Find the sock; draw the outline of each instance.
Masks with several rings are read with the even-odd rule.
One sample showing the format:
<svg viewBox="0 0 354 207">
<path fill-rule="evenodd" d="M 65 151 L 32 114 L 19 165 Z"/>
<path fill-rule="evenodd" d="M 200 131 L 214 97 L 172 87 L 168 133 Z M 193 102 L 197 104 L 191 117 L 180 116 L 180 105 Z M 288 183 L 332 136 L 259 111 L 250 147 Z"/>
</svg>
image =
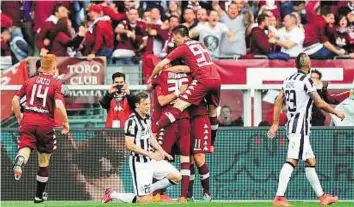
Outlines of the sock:
<svg viewBox="0 0 354 207">
<path fill-rule="evenodd" d="M 163 190 L 161 189 L 156 189 L 158 190 L 153 191 L 152 195 L 154 196 L 158 194 L 162 194 L 163 192 Z M 153 183 L 156 183 L 158 180 L 155 178 L 153 178 Z"/>
<path fill-rule="evenodd" d="M 176 117 L 178 117 L 181 112 L 179 109 L 172 107 L 172 108 L 168 110 L 168 111 L 164 113 L 158 121 L 157 123 L 158 125 L 158 129 L 160 129 L 165 128 L 168 124 L 173 123 L 176 121 Z"/>
<path fill-rule="evenodd" d="M 188 195 L 188 191 L 190 179 L 190 166 L 188 162 L 184 162 L 186 163 L 181 163 L 181 172 L 182 176 L 181 187 L 181 196 L 187 198 Z"/>
<path fill-rule="evenodd" d="M 318 197 L 322 196 L 324 193 L 319 180 L 318 176 L 316 172 L 315 167 L 305 167 L 305 173 L 307 178 L 311 185 L 317 196 Z"/>
<path fill-rule="evenodd" d="M 203 193 L 206 194 L 210 195 L 209 184 L 209 169 L 206 163 L 200 167 L 198 167 L 198 171 L 200 176 L 201 184 L 203 188 Z"/>
<path fill-rule="evenodd" d="M 172 185 L 174 185 L 178 184 L 173 181 L 166 178 L 163 179 L 158 181 L 152 184 L 150 190 L 153 192 L 159 189 L 163 189 L 168 187 Z"/>
<path fill-rule="evenodd" d="M 39 197 L 37 198 L 42 199 L 43 197 L 43 193 L 45 189 L 46 185 L 48 181 L 49 172 L 49 168 L 47 167 L 39 167 L 37 174 L 37 184 L 36 197 Z"/>
<path fill-rule="evenodd" d="M 23 155 L 19 154 L 18 154 L 15 159 L 15 162 L 14 166 L 18 166 L 23 167 L 26 163 L 26 159 Z"/>
<path fill-rule="evenodd" d="M 188 190 L 188 196 L 186 197 L 191 198 L 193 197 L 193 188 L 195 176 L 195 171 L 194 164 L 191 164 L 190 167 L 190 178 Z"/>
<path fill-rule="evenodd" d="M 219 124 L 219 122 L 217 118 L 218 117 L 209 117 L 211 126 L 211 145 L 214 146 L 214 141 L 215 143 L 218 128 Z"/>
<path fill-rule="evenodd" d="M 276 196 L 284 196 L 285 193 L 288 185 L 288 183 L 292 175 L 292 173 L 294 169 L 294 167 L 292 163 L 286 162 L 283 166 L 280 172 L 278 186 Z"/>
<path fill-rule="evenodd" d="M 112 200 L 117 200 L 127 203 L 136 203 L 136 195 L 132 193 L 118 193 L 115 191 L 113 191 L 110 196 Z"/>
</svg>

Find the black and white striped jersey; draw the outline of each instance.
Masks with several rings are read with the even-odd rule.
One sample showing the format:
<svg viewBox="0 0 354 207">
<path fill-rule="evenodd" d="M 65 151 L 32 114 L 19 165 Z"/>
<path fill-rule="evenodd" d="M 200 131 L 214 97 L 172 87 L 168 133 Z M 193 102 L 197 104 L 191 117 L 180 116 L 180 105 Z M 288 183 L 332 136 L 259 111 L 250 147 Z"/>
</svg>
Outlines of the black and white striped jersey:
<svg viewBox="0 0 354 207">
<path fill-rule="evenodd" d="M 146 151 L 152 151 L 151 142 L 151 138 L 152 134 L 151 129 L 151 121 L 150 117 L 144 118 L 141 117 L 138 113 L 134 112 L 129 116 L 129 117 L 125 123 L 124 131 L 126 136 L 134 137 L 134 142 L 136 146 L 141 148 Z M 146 156 L 141 155 L 134 152 L 131 152 L 131 157 L 132 155 L 136 162 L 141 162 L 143 163 L 151 161 L 151 158 Z"/>
<path fill-rule="evenodd" d="M 287 130 L 288 134 L 298 134 L 309 135 L 311 124 L 310 124 L 312 113 L 312 108 L 313 102 L 310 93 L 317 91 L 313 84 L 313 82 L 303 71 L 299 71 L 292 75 L 285 80 L 283 84 L 283 89 L 285 96 L 287 111 L 287 116 L 288 120 L 287 125 Z"/>
</svg>

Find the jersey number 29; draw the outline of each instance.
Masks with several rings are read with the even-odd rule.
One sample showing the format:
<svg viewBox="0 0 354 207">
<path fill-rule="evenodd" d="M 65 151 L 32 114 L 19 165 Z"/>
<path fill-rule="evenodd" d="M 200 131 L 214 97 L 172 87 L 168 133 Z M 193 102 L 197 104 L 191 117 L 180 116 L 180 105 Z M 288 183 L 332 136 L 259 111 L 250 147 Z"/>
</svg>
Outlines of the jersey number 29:
<svg viewBox="0 0 354 207">
<path fill-rule="evenodd" d="M 40 85 L 34 84 L 32 90 L 31 94 L 30 103 L 32 105 L 34 104 L 34 100 L 35 96 L 37 98 L 41 98 L 42 100 L 42 105 L 44 109 L 46 106 L 46 100 L 49 88 L 48 86 L 45 86 L 43 93 L 42 90 L 43 85 Z"/>
<path fill-rule="evenodd" d="M 295 90 L 285 90 L 286 101 L 289 103 L 288 110 L 290 112 L 295 112 L 296 110 L 296 94 Z"/>
</svg>

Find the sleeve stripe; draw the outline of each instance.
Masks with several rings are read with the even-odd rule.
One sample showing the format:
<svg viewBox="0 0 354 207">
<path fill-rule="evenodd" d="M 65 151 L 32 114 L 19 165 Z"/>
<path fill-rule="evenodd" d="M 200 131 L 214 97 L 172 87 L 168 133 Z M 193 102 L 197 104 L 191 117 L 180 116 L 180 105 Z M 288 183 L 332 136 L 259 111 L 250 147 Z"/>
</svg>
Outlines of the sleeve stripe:
<svg viewBox="0 0 354 207">
<path fill-rule="evenodd" d="M 131 118 L 129 118 L 125 125 L 124 129 L 125 135 L 130 136 L 135 136 L 136 132 L 135 134 L 136 129 L 135 131 L 135 124 L 136 125 L 133 119 Z M 134 129 L 134 130 L 130 130 L 133 129 Z"/>
</svg>

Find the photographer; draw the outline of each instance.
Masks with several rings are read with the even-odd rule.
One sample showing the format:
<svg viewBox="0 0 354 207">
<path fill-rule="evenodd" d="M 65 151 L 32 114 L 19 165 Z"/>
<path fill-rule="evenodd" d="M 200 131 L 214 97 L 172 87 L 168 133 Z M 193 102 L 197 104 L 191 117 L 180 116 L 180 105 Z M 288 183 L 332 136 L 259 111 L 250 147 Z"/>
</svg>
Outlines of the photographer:
<svg viewBox="0 0 354 207">
<path fill-rule="evenodd" d="M 316 70 L 312 70 L 311 73 L 311 78 L 314 83 L 314 84 L 317 89 L 317 91 L 321 98 L 327 102 L 329 104 L 337 105 L 339 104 L 347 98 L 349 97 L 350 93 L 352 93 L 352 91 L 347 91 L 342 93 L 334 94 L 329 94 L 327 90 L 328 86 L 328 82 L 322 81 L 321 82 L 322 74 L 320 71 Z M 311 122 L 312 126 L 324 126 L 326 117 L 319 108 L 318 108 L 314 105 L 313 104 L 312 113 L 312 117 Z"/>
<path fill-rule="evenodd" d="M 130 95 L 130 91 L 128 90 L 128 86 L 125 80 L 125 74 L 117 72 L 112 75 L 112 79 L 113 83 L 109 88 L 107 92 L 104 96 L 99 102 L 101 106 L 107 110 L 107 117 L 105 127 L 108 128 L 123 128 L 125 122 L 131 113 L 131 110 L 129 106 L 128 101 Z"/>
</svg>

